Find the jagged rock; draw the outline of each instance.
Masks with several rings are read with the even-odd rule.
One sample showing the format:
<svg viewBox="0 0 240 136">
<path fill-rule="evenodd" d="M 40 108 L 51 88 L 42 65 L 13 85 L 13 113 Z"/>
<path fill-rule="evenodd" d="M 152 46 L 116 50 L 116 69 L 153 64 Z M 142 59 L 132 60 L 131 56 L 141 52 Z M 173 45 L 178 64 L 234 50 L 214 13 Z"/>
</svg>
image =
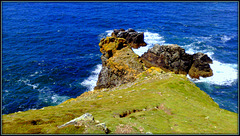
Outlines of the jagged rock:
<svg viewBox="0 0 240 136">
<path fill-rule="evenodd" d="M 191 78 L 195 78 L 199 79 L 200 75 L 202 77 L 208 77 L 213 75 L 212 69 L 210 68 L 209 63 L 212 64 L 212 60 L 205 54 L 199 52 L 195 54 L 193 54 L 193 61 L 194 61 L 189 71 L 189 75 Z"/>
<path fill-rule="evenodd" d="M 143 71 L 144 68 L 138 55 L 134 53 L 129 45 L 124 38 L 120 38 L 108 37 L 101 39 L 101 40 L 99 44 L 100 50 L 102 54 L 101 58 L 102 60 L 102 69 L 99 75 L 97 83 L 95 89 L 106 88 L 117 86 L 124 83 L 134 81 L 135 79 L 136 74 L 138 74 Z M 118 30 L 122 32 L 124 31 L 120 30 Z"/>
<path fill-rule="evenodd" d="M 177 74 L 189 74 L 193 78 L 199 78 L 199 76 L 205 77 L 212 76 L 212 71 L 209 65 L 212 61 L 206 54 L 199 53 L 192 55 L 185 53 L 185 50 L 176 44 L 161 46 L 157 44 L 152 48 L 150 49 L 140 57 L 133 52 L 134 44 L 137 43 L 138 48 L 144 41 L 143 33 L 139 33 L 132 29 L 128 29 L 126 32 L 124 29 L 114 29 L 111 37 L 102 38 L 99 44 L 100 50 L 102 54 L 101 58 L 102 60 L 102 69 L 100 72 L 97 83 L 94 89 L 109 88 L 115 87 L 125 83 L 135 81 L 137 75 L 144 71 L 146 68 L 155 67 L 159 67 L 165 71 L 165 72 L 172 71 Z"/>
<path fill-rule="evenodd" d="M 99 44 L 100 50 L 103 55 L 108 58 L 112 57 L 113 55 L 116 51 L 117 50 L 123 49 L 122 48 L 127 46 L 126 41 L 126 40 L 122 38 L 106 37 L 107 38 L 102 38 Z"/>
<path fill-rule="evenodd" d="M 136 49 L 142 46 L 146 46 L 147 45 L 144 41 L 144 34 L 143 32 L 141 33 L 136 32 L 134 29 L 129 28 L 126 32 L 124 29 L 117 30 L 119 29 L 114 29 L 113 34 L 112 32 L 111 36 L 117 38 L 122 38 L 126 39 L 126 42 L 130 44 L 131 47 Z"/>
<path fill-rule="evenodd" d="M 118 86 L 125 83 L 134 81 L 136 79 L 136 75 L 144 71 L 145 68 L 138 55 L 133 52 L 131 48 L 127 47 L 125 47 L 120 50 L 116 50 L 116 51 L 112 57 L 108 58 L 109 57 L 103 54 L 101 57 L 102 61 L 102 69 L 99 75 L 96 87 L 95 88 L 95 89 L 106 88 L 111 88 L 115 86 Z"/>
<path fill-rule="evenodd" d="M 143 61 L 147 67 L 153 67 L 151 66 L 159 67 L 166 71 L 172 71 L 176 73 L 177 74 L 188 74 L 192 78 L 199 78 L 199 76 L 206 77 L 213 76 L 212 71 L 208 63 L 212 63 L 212 60 L 205 54 L 201 53 L 197 53 L 193 55 L 187 54 L 184 49 L 179 46 L 175 44 L 161 46 L 157 44 L 152 48 L 150 49 L 145 53 L 141 56 L 141 57 Z"/>
<path fill-rule="evenodd" d="M 154 44 L 156 45 L 141 56 L 141 57 L 148 68 L 149 67 L 153 67 L 151 66 L 159 67 L 166 71 L 172 71 L 176 73 L 177 74 L 187 74 L 190 68 L 191 68 L 192 60 L 192 55 L 187 54 L 184 49 L 179 46 L 175 44 L 171 45 L 161 46 L 157 44 Z"/>
</svg>

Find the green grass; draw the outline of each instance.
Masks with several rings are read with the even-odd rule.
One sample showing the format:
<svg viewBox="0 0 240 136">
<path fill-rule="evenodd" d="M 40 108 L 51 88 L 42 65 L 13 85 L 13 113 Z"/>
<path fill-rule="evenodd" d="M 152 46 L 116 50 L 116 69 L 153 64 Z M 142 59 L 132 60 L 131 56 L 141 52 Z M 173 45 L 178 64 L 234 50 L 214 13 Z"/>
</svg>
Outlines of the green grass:
<svg viewBox="0 0 240 136">
<path fill-rule="evenodd" d="M 146 71 L 139 75 L 137 80 L 135 82 L 126 84 L 110 89 L 96 90 L 95 93 L 90 94 L 70 100 L 57 106 L 44 107 L 44 109 L 26 111 L 14 113 L 2 116 L 2 130 L 3 134 L 24 134 L 28 133 L 33 134 L 72 134 L 91 133 L 104 134 L 103 131 L 92 129 L 93 128 L 76 127 L 72 125 L 60 129 L 56 127 L 88 112 L 92 114 L 95 120 L 99 120 L 102 124 L 104 122 L 111 132 L 110 134 L 121 133 L 126 133 L 139 134 L 149 132 L 156 134 L 238 134 L 238 114 L 222 109 L 211 99 L 211 97 L 197 87 L 184 76 L 170 73 L 158 72 L 155 69 L 150 71 Z"/>
</svg>

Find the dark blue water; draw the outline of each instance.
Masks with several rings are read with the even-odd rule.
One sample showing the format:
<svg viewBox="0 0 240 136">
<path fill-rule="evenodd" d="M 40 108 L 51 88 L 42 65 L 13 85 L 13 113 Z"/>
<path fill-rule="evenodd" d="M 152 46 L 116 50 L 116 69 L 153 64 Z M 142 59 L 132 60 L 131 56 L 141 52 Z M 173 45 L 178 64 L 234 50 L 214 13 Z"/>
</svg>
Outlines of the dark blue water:
<svg viewBox="0 0 240 136">
<path fill-rule="evenodd" d="M 154 43 L 165 44 L 177 44 L 183 47 L 188 53 L 202 52 L 206 53 L 214 60 L 211 66 L 215 76 L 195 81 L 196 85 L 207 93 L 218 103 L 220 107 L 234 112 L 238 112 L 238 6 L 237 2 L 189 2 L 185 3 L 179 2 L 117 2 L 119 3 L 111 2 L 59 2 L 2 2 L 2 113 L 5 114 L 32 109 L 37 109 L 47 106 L 59 104 L 70 98 L 74 98 L 93 88 L 96 82 L 98 73 L 101 68 L 101 55 L 98 45 L 100 39 L 110 34 L 112 30 L 122 28 L 126 29 L 131 28 L 145 33 L 145 41 L 150 45 L 145 48 L 140 48 L 137 52 L 143 52 L 152 47 Z"/>
</svg>

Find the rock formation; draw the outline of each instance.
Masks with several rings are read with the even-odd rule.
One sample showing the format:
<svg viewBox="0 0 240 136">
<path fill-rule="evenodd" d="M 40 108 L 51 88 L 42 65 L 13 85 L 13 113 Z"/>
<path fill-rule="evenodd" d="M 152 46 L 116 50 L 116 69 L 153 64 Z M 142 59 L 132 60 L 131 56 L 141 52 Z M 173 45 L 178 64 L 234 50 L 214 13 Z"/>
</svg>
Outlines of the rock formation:
<svg viewBox="0 0 240 136">
<path fill-rule="evenodd" d="M 97 83 L 95 89 L 106 88 L 111 88 L 125 83 L 134 81 L 136 77 L 136 75 L 144 71 L 144 66 L 142 62 L 140 57 L 132 51 L 131 47 L 132 41 L 131 43 L 127 42 L 127 40 L 123 38 L 106 37 L 101 40 L 99 44 L 100 50 L 102 54 L 101 58 L 102 60 L 102 69 L 99 75 Z"/>
<path fill-rule="evenodd" d="M 195 54 L 193 54 L 193 63 L 189 71 L 189 73 L 188 73 L 191 78 L 195 78 L 199 79 L 200 75 L 202 77 L 208 77 L 213 75 L 212 69 L 210 68 L 209 64 L 212 64 L 212 60 L 205 54 L 199 52 Z"/>
<path fill-rule="evenodd" d="M 212 63 L 212 60 L 205 54 L 201 53 L 197 53 L 192 55 L 185 53 L 184 49 L 177 45 L 165 45 L 161 46 L 157 44 L 152 48 L 150 49 L 145 53 L 141 56 L 141 57 L 143 61 L 146 65 L 148 67 L 153 67 L 151 66 L 159 67 L 166 71 L 172 71 L 176 73 L 177 74 L 189 74 L 190 77 L 199 79 L 200 76 L 204 77 L 208 77 L 213 75 L 211 68 L 210 69 L 209 63 Z"/>
<path fill-rule="evenodd" d="M 140 47 L 140 46 L 144 46 L 148 45 L 144 42 L 144 34 L 143 32 L 139 33 L 134 30 L 130 28 L 131 29 L 126 30 L 126 31 L 123 29 L 114 29 L 113 33 L 111 35 L 112 37 L 117 38 L 122 38 L 126 39 L 126 42 L 129 43 L 132 48 L 136 49 Z"/>
<path fill-rule="evenodd" d="M 152 48 L 150 49 L 140 57 L 133 52 L 132 48 L 138 48 L 141 46 L 145 46 L 144 37 L 143 33 L 139 33 L 132 29 L 128 29 L 126 32 L 124 29 L 114 30 L 110 37 L 102 38 L 99 44 L 100 50 L 102 54 L 101 58 L 102 60 L 102 69 L 99 75 L 97 83 L 95 89 L 106 88 L 111 88 L 125 83 L 134 81 L 137 75 L 144 71 L 146 69 L 152 67 L 159 67 L 167 72 L 172 71 L 177 74 L 189 74 L 191 78 L 207 77 L 213 75 L 212 71 L 209 65 L 213 61 L 205 54 L 201 53 L 197 53 L 192 55 L 185 53 L 184 49 L 177 45 L 171 45 L 161 46 L 157 44 Z"/>
</svg>

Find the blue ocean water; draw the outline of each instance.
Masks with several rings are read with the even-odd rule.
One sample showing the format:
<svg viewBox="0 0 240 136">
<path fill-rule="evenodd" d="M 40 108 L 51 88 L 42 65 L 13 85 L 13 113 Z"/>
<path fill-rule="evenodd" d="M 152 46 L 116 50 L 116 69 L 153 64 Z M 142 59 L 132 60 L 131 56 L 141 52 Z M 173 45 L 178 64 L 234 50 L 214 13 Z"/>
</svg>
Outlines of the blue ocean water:
<svg viewBox="0 0 240 136">
<path fill-rule="evenodd" d="M 96 83 L 98 75 L 101 69 L 101 55 L 98 45 L 100 39 L 111 34 L 112 30 L 123 28 L 125 29 L 132 28 L 140 32 L 144 32 L 145 40 L 148 46 L 133 51 L 140 55 L 145 52 L 156 43 L 161 44 L 177 44 L 184 48 L 188 53 L 193 53 L 200 52 L 207 53 L 213 60 L 213 64 L 210 65 L 214 72 L 212 77 L 202 78 L 193 82 L 204 91 L 209 94 L 220 107 L 238 113 L 238 2 L 2 2 L 2 113 L 5 114 L 32 109 L 38 109 L 47 106 L 59 104 L 70 98 L 74 98 L 86 91 L 92 90 Z"/>
</svg>

